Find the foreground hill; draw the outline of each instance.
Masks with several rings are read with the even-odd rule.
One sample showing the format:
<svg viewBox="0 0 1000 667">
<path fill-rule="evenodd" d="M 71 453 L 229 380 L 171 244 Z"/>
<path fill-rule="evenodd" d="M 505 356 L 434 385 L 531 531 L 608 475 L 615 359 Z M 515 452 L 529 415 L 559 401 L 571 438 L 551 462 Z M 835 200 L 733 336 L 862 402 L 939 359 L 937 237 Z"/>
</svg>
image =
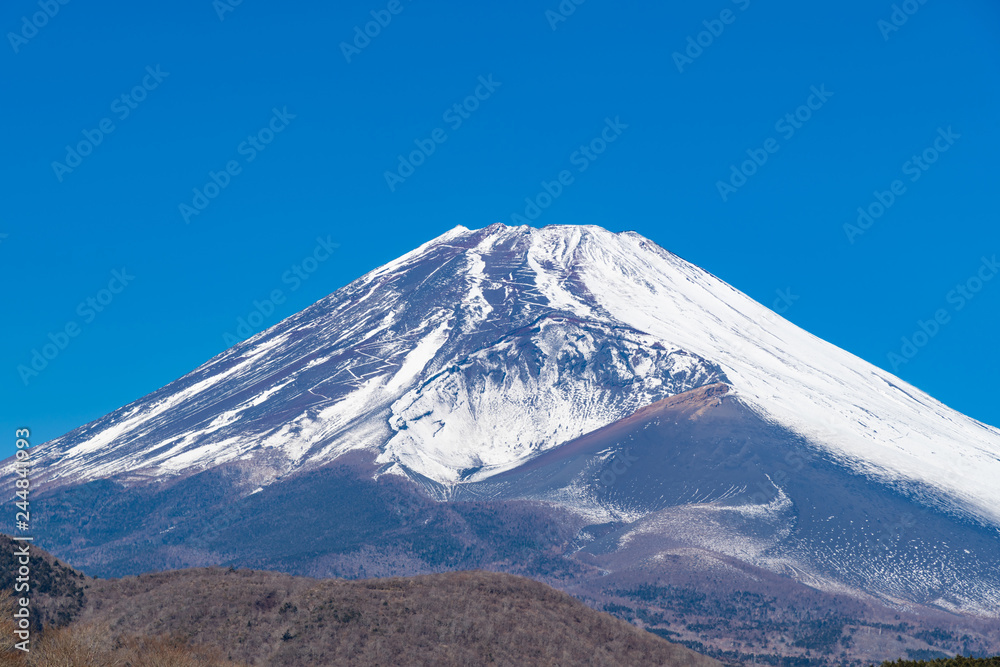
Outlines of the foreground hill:
<svg viewBox="0 0 1000 667">
<path fill-rule="evenodd" d="M 517 576 L 482 571 L 357 581 L 312 579 L 269 572 L 216 568 L 183 570 L 106 580 L 89 578 L 36 550 L 32 562 L 37 578 L 35 617 L 44 625 L 32 665 L 227 665 L 234 664 L 306 667 L 310 665 L 675 665 L 681 667 L 714 667 L 721 664 L 594 609 L 546 585 Z M 11 539 L 0 535 L 0 554 L 12 553 Z"/>
<path fill-rule="evenodd" d="M 253 665 L 295 666 L 316 665 L 649 665 L 708 666 L 720 663 L 667 642 L 612 616 L 594 611 L 582 603 L 541 583 L 515 576 L 478 571 L 359 581 L 303 579 L 269 572 L 204 568 L 93 582 L 88 595 L 94 599 L 80 618 L 129 635 L 147 636 L 162 633 L 192 637 L 192 641 L 222 647 L 229 657 Z"/>
</svg>

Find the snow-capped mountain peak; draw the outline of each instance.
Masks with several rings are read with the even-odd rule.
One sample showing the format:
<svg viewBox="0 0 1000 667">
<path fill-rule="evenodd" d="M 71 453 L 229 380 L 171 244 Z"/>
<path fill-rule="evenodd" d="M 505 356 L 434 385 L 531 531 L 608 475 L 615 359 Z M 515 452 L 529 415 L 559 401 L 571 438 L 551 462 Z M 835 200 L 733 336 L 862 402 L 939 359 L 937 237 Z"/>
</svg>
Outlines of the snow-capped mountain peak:
<svg viewBox="0 0 1000 667">
<path fill-rule="evenodd" d="M 243 461 L 257 487 L 291 471 L 321 466 L 353 448 L 375 451 L 385 471 L 414 475 L 447 485 L 487 479 L 574 438 L 618 420 L 655 401 L 720 381 L 760 415 L 805 437 L 832 458 L 879 480 L 932 490 L 957 508 L 1000 522 L 1000 431 L 956 412 L 894 376 L 798 328 L 724 282 L 633 232 L 613 233 L 595 226 L 508 227 L 497 223 L 479 231 L 456 227 L 219 355 L 166 387 L 45 445 L 40 464 L 51 483 L 116 476 L 132 479 L 184 474 L 228 462 Z"/>
</svg>

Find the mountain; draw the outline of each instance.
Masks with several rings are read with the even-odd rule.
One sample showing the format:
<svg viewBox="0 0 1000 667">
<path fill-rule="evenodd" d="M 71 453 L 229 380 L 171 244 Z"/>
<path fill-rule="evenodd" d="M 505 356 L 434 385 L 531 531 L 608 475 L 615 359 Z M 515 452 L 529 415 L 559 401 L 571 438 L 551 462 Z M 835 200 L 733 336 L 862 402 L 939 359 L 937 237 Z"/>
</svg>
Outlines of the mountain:
<svg viewBox="0 0 1000 667">
<path fill-rule="evenodd" d="M 883 651 L 1000 647 L 997 621 L 1000 598 L 1000 431 L 950 409 L 904 381 L 796 327 L 722 281 L 632 232 L 615 234 L 594 226 L 508 227 L 498 224 L 478 231 L 457 227 L 232 348 L 158 391 L 43 446 L 36 459 L 42 535 L 54 552 L 86 570 L 114 575 L 160 568 L 230 563 L 318 576 L 383 576 L 475 568 L 497 569 L 537 577 L 645 625 L 721 650 L 743 645 L 805 660 L 806 641 L 781 624 L 803 619 L 800 604 L 843 609 L 836 632 L 821 624 L 823 654 L 877 660 Z M 849 639 L 880 619 L 893 620 L 898 647 Z M 681 606 L 704 632 L 677 631 L 676 596 L 701 602 Z M 707 627 L 728 613 L 729 627 Z"/>
<path fill-rule="evenodd" d="M 456 229 L 360 279 L 257 336 L 234 347 L 173 384 L 45 446 L 49 484 L 126 475 L 138 478 L 171 476 L 236 460 L 252 460 L 264 486 L 279 475 L 316 468 L 355 448 L 381 452 L 380 461 L 397 472 L 412 471 L 444 483 L 483 477 L 513 466 L 539 452 L 622 417 L 652 401 L 723 378 L 721 369 L 705 360 L 597 312 L 563 290 L 549 296 L 550 285 L 574 280 L 570 248 L 538 246 L 539 234 L 497 226 L 478 232 Z M 584 233 L 575 229 L 562 240 L 568 244 Z M 535 409 L 531 421 L 523 420 L 525 406 Z"/>
</svg>

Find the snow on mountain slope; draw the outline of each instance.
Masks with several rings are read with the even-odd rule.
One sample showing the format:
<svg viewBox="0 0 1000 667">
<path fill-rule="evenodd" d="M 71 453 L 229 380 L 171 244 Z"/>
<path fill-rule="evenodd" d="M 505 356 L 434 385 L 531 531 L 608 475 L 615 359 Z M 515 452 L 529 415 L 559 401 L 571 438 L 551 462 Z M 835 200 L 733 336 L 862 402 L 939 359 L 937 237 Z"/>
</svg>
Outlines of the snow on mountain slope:
<svg viewBox="0 0 1000 667">
<path fill-rule="evenodd" d="M 882 479 L 939 490 L 960 507 L 1000 523 L 1000 432 L 957 413 L 893 376 L 799 329 L 723 282 L 633 232 L 615 234 L 594 226 L 508 227 L 498 224 L 480 230 L 454 229 L 378 269 L 226 352 L 158 391 L 46 445 L 39 466 L 53 484 L 124 475 L 136 479 L 191 472 L 229 461 L 245 461 L 261 485 L 293 470 L 318 466 L 353 448 L 377 450 L 386 469 L 419 474 L 445 484 L 484 479 L 588 431 L 620 419 L 641 406 L 700 385 L 724 380 L 758 413 L 804 435 L 846 464 Z"/>
<path fill-rule="evenodd" d="M 379 460 L 384 463 L 398 463 L 439 481 L 474 481 L 510 468 L 536 453 L 623 418 L 649 403 L 705 384 L 720 376 L 698 359 L 681 350 L 668 350 L 651 337 L 630 329 L 590 323 L 554 314 L 536 321 L 535 326 L 519 330 L 453 364 L 400 398 L 392 407 L 394 433 Z"/>
</svg>

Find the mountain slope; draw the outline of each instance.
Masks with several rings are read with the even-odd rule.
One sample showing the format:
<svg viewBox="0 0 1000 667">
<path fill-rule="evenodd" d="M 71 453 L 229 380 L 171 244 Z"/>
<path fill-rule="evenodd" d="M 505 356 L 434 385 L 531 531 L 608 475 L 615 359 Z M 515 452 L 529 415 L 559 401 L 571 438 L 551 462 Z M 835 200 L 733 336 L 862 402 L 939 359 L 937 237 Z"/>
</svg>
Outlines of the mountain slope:
<svg viewBox="0 0 1000 667">
<path fill-rule="evenodd" d="M 480 483 L 464 484 L 457 498 L 491 501 L 520 499 L 573 506 L 596 524 L 605 524 L 599 535 L 588 527 L 578 537 L 575 559 L 611 572 L 633 569 L 641 563 L 651 572 L 667 557 L 692 549 L 736 559 L 834 593 L 850 591 L 908 609 L 919 605 L 995 617 L 1000 606 L 1000 531 L 980 522 L 958 519 L 893 485 L 876 483 L 840 463 L 829 453 L 777 425 L 765 421 L 728 392 L 726 384 L 710 385 L 649 405 L 633 415 L 548 452 L 519 467 Z"/>
</svg>

